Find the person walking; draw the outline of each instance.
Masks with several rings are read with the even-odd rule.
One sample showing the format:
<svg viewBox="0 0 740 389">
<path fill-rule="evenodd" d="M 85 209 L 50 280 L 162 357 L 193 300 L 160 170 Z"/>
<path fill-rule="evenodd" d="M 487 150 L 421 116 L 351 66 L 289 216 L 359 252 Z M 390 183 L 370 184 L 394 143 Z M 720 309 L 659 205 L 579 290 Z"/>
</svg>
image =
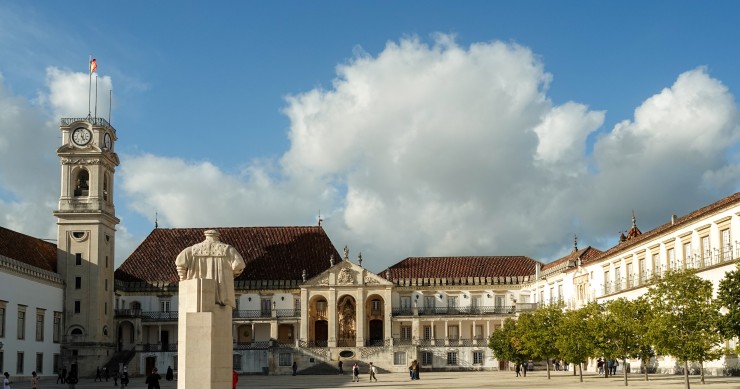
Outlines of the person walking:
<svg viewBox="0 0 740 389">
<path fill-rule="evenodd" d="M 68 385 L 68 389 L 75 389 L 75 386 L 78 382 L 77 372 L 73 365 L 73 369 L 70 370 L 65 380 L 66 384 Z"/>
<path fill-rule="evenodd" d="M 292 365 L 293 376 L 296 376 L 297 374 L 297 370 L 298 368 L 297 363 L 295 360 Z"/>
<path fill-rule="evenodd" d="M 234 370 L 232 370 L 232 389 L 236 389 L 236 388 L 238 381 L 238 375 L 236 371 Z"/>
<path fill-rule="evenodd" d="M 162 376 L 158 374 L 158 370 L 154 367 L 151 374 L 147 377 L 146 382 L 148 385 L 148 389 L 160 389 L 159 379 L 160 381 Z"/>
<path fill-rule="evenodd" d="M 374 362 L 370 362 L 369 365 L 369 382 L 372 382 L 374 379 L 376 383 L 377 382 L 376 373 L 376 368 L 373 363 Z"/>
<path fill-rule="evenodd" d="M 64 384 L 64 382 L 66 374 L 66 368 L 61 369 L 63 370 L 58 371 L 58 375 L 57 377 L 56 384 L 59 384 L 61 381 L 61 384 Z"/>
<path fill-rule="evenodd" d="M 520 371 L 521 371 L 521 367 L 520 363 L 516 363 L 515 367 L 516 377 L 520 377 L 521 376 Z"/>
<path fill-rule="evenodd" d="M 99 381 L 102 382 L 101 371 L 99 365 L 96 370 L 96 375 L 94 381 L 95 382 Z"/>
<path fill-rule="evenodd" d="M 118 387 L 118 381 L 119 375 L 117 370 L 113 372 L 114 386 Z"/>
<path fill-rule="evenodd" d="M 12 383 L 9 378 L 9 374 L 8 372 L 4 372 L 3 387 L 3 389 L 11 389 L 11 385 Z"/>
<path fill-rule="evenodd" d="M 409 370 L 410 380 L 414 380 L 414 376 L 415 366 L 416 361 L 414 360 L 409 367 Z"/>
<path fill-rule="evenodd" d="M 129 380 L 128 373 L 126 370 L 125 366 L 124 365 L 124 370 L 122 374 L 121 375 L 121 386 L 122 388 L 126 387 L 129 383 Z"/>
<path fill-rule="evenodd" d="M 421 365 L 417 360 L 414 360 L 415 364 L 414 373 L 414 378 L 415 380 L 419 380 L 420 378 L 420 374 L 419 376 Z"/>
<path fill-rule="evenodd" d="M 32 373 L 31 384 L 31 388 L 33 389 L 37 389 L 39 380 L 39 378 L 35 370 Z"/>
<path fill-rule="evenodd" d="M 353 377 L 352 382 L 359 382 L 359 367 L 357 363 L 358 362 L 355 362 L 352 368 L 352 373 Z"/>
<path fill-rule="evenodd" d="M 338 362 L 339 375 L 343 375 L 343 362 L 344 361 L 340 360 Z"/>
<path fill-rule="evenodd" d="M 174 373 L 172 368 L 170 367 L 172 366 L 168 366 L 168 368 L 166 372 L 166 376 L 165 376 L 167 381 L 172 381 L 174 377 Z"/>
</svg>

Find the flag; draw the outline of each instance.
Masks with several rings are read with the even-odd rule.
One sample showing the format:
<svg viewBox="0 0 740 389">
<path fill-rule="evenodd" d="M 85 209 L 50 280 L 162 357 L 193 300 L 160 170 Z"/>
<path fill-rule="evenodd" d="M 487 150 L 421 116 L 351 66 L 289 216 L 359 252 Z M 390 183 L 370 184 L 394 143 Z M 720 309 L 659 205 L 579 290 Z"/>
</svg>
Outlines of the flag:
<svg viewBox="0 0 740 389">
<path fill-rule="evenodd" d="M 94 73 L 96 71 L 97 67 L 96 59 L 91 59 L 90 62 L 89 66 L 90 74 Z"/>
</svg>

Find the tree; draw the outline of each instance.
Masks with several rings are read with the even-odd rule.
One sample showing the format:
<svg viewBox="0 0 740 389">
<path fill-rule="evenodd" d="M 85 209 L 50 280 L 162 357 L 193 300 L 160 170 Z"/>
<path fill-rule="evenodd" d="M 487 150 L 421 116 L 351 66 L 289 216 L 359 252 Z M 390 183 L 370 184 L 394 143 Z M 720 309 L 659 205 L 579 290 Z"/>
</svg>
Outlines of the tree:
<svg viewBox="0 0 740 389">
<path fill-rule="evenodd" d="M 598 305 L 595 303 L 591 303 L 577 310 L 569 310 L 564 313 L 559 323 L 556 331 L 558 335 L 555 344 L 562 358 L 572 364 L 574 368 L 574 374 L 577 365 L 579 372 L 580 382 L 583 382 L 582 365 L 588 358 L 594 355 L 594 339 L 595 335 L 593 325 L 592 316 L 600 314 Z"/>
<path fill-rule="evenodd" d="M 730 339 L 734 337 L 740 337 L 740 264 L 738 264 L 736 270 L 726 273 L 725 278 L 720 281 L 716 301 L 719 307 L 726 311 L 720 318 L 720 328 L 725 338 Z"/>
<path fill-rule="evenodd" d="M 558 350 L 555 344 L 558 335 L 557 330 L 563 313 L 561 304 L 552 304 L 538 309 L 531 313 L 524 314 L 520 316 L 518 326 L 523 350 L 531 357 L 537 359 L 545 359 L 547 368 L 547 374 L 549 380 L 550 378 L 550 368 L 549 363 L 551 358 L 559 355 Z"/>
<path fill-rule="evenodd" d="M 488 346 L 492 351 L 495 357 L 501 361 L 509 361 L 520 364 L 527 360 L 527 356 L 522 347 L 518 332 L 518 322 L 508 317 L 504 322 L 502 328 L 496 328 L 489 338 Z M 523 375 L 526 377 L 526 368 Z"/>
<path fill-rule="evenodd" d="M 721 340 L 719 332 L 719 313 L 712 299 L 712 283 L 699 277 L 690 270 L 668 272 L 663 278 L 649 289 L 647 296 L 654 313 L 650 322 L 649 337 L 659 353 L 671 355 L 684 362 L 685 389 L 690 389 L 688 374 L 689 370 L 688 361 L 699 361 L 701 370 L 701 382 L 704 383 L 703 362 L 720 358 L 722 351 L 718 346 Z"/>
<path fill-rule="evenodd" d="M 628 385 L 626 362 L 627 358 L 640 358 L 644 365 L 645 359 L 649 359 L 652 350 L 647 336 L 649 321 L 651 319 L 650 306 L 645 298 L 640 298 L 633 300 L 628 300 L 623 297 L 606 303 L 604 314 L 605 324 L 605 336 L 609 338 L 610 349 L 614 350 L 615 357 L 619 357 L 622 361 L 624 380 L 624 385 Z M 646 379 L 647 381 L 647 369 L 645 369 Z"/>
</svg>

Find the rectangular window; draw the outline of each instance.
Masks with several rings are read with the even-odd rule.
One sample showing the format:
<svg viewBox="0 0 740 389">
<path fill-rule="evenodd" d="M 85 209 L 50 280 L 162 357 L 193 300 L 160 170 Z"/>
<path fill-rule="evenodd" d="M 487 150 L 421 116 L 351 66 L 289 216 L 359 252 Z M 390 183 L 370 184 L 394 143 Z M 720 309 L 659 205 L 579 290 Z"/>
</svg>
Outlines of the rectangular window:
<svg viewBox="0 0 740 389">
<path fill-rule="evenodd" d="M 17 324 L 17 339 L 21 339 L 21 340 L 25 339 L 25 307 L 19 307 L 18 313 Z"/>
<path fill-rule="evenodd" d="M 457 365 L 458 363 L 458 354 L 455 350 L 455 352 L 447 352 L 447 365 Z"/>
<path fill-rule="evenodd" d="M 105 302 L 104 305 L 104 315 L 107 315 L 108 314 L 107 309 L 107 302 Z"/>
<path fill-rule="evenodd" d="M 270 315 L 272 310 L 271 308 L 272 302 L 271 298 L 262 298 L 261 301 L 261 311 L 263 315 Z"/>
<path fill-rule="evenodd" d="M 17 352 L 16 374 L 23 374 L 24 370 L 24 353 L 22 352 Z"/>
<path fill-rule="evenodd" d="M 61 338 L 62 324 L 62 313 L 60 312 L 54 312 L 53 338 L 53 342 L 55 343 L 59 343 Z"/>
<path fill-rule="evenodd" d="M 177 355 L 176 355 L 172 357 L 172 366 L 174 371 L 177 371 L 178 369 L 178 360 Z M 236 371 L 236 368 L 235 369 Z"/>
<path fill-rule="evenodd" d="M 670 248 L 666 250 L 667 256 L 667 263 L 670 269 L 676 268 L 675 257 L 675 250 L 674 248 Z"/>
<path fill-rule="evenodd" d="M 484 360 L 484 352 L 482 351 L 474 351 L 473 354 L 473 364 L 483 364 Z"/>
<path fill-rule="evenodd" d="M 80 266 L 82 263 L 82 254 L 80 253 L 76 253 L 75 256 L 75 265 Z"/>
<path fill-rule="evenodd" d="M 37 313 L 36 328 L 36 341 L 43 341 L 44 339 L 44 312 L 39 312 L 41 313 Z"/>
<path fill-rule="evenodd" d="M 301 308 L 301 302 L 300 298 L 296 298 L 295 300 L 294 298 L 294 309 L 296 312 L 300 312 Z"/>
<path fill-rule="evenodd" d="M 563 286 L 562 284 L 558 284 L 557 289 L 557 295 L 558 301 L 562 301 L 564 297 L 563 292 Z"/>
<path fill-rule="evenodd" d="M 608 294 L 612 292 L 612 282 L 610 278 L 610 271 L 605 269 L 604 273 L 604 277 L 605 293 Z"/>
<path fill-rule="evenodd" d="M 394 365 L 406 365 L 406 352 L 394 352 Z"/>
<path fill-rule="evenodd" d="M 432 365 L 433 361 L 433 353 L 429 351 L 423 351 L 421 354 L 421 364 L 424 365 Z"/>
<path fill-rule="evenodd" d="M 372 300 L 371 305 L 371 309 L 376 312 L 380 311 L 380 300 Z"/>
<path fill-rule="evenodd" d="M 411 297 L 409 296 L 403 296 L 400 298 L 401 308 L 404 310 L 410 310 L 411 308 Z"/>
<path fill-rule="evenodd" d="M 81 285 L 82 281 L 81 282 L 81 277 L 77 276 L 76 278 L 75 276 L 75 289 L 81 289 Z"/>
<path fill-rule="evenodd" d="M 409 326 L 402 326 L 401 329 L 401 339 L 404 340 L 411 340 L 411 327 Z"/>
<path fill-rule="evenodd" d="M 4 372 L 5 371 L 4 366 L 4 353 L 1 349 L 0 352 L 0 372 Z"/>
<path fill-rule="evenodd" d="M 108 279 L 105 279 L 104 282 L 104 290 L 107 291 L 108 289 Z"/>
<path fill-rule="evenodd" d="M 711 265 L 711 254 L 710 241 L 709 236 L 705 236 L 701 238 L 701 245 L 702 257 L 701 266 L 707 266 Z"/>
<path fill-rule="evenodd" d="M 61 359 L 60 354 L 53 354 L 53 372 L 57 374 L 60 374 L 61 372 Z"/>
<path fill-rule="evenodd" d="M 233 356 L 232 361 L 233 365 L 232 365 L 234 370 L 236 371 L 240 371 L 242 370 L 241 365 L 241 354 L 235 353 Z"/>
<path fill-rule="evenodd" d="M 729 229 L 725 229 L 720 232 L 721 256 L 722 256 L 721 260 L 724 261 L 732 260 L 730 231 Z"/>
<path fill-rule="evenodd" d="M 280 353 L 279 356 L 279 366 L 292 366 L 292 354 L 290 353 Z"/>
<path fill-rule="evenodd" d="M 692 267 L 691 264 L 691 243 L 689 242 L 690 243 L 685 243 L 683 246 L 683 267 L 681 268 L 685 268 L 687 269 Z"/>
<path fill-rule="evenodd" d="M 160 312 L 170 312 L 170 300 L 160 300 Z"/>
<path fill-rule="evenodd" d="M 36 356 L 36 370 L 35 368 L 36 373 L 40 375 L 43 371 L 43 353 L 37 353 Z"/>
<path fill-rule="evenodd" d="M 0 306 L 0 338 L 6 337 L 5 336 L 5 310 L 5 306 L 3 305 L 4 306 Z M 1 368 L 0 371 L 2 371 Z"/>
<path fill-rule="evenodd" d="M 433 334 L 432 327 L 428 325 L 425 325 L 423 328 L 423 339 L 425 340 L 429 340 L 433 339 Z"/>
<path fill-rule="evenodd" d="M 434 296 L 425 296 L 424 299 L 424 308 L 432 310 L 435 308 L 435 304 L 436 300 Z"/>
<path fill-rule="evenodd" d="M 74 313 L 78 314 L 81 313 L 81 304 L 80 300 L 75 300 L 74 303 Z"/>
<path fill-rule="evenodd" d="M 457 325 L 453 325 L 448 327 L 448 331 L 449 339 L 453 339 L 455 340 L 459 339 L 459 328 Z"/>
<path fill-rule="evenodd" d="M 478 340 L 483 339 L 483 326 L 481 325 L 476 325 L 474 326 L 473 327 L 473 338 Z"/>
</svg>

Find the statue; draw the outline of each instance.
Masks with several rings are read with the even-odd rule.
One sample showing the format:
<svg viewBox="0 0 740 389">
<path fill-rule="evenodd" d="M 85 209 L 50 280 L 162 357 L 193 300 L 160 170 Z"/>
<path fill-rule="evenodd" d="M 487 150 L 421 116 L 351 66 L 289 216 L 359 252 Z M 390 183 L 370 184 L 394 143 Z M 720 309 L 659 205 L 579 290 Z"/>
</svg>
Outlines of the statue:
<svg viewBox="0 0 740 389">
<path fill-rule="evenodd" d="M 177 256 L 175 263 L 180 281 L 201 278 L 216 280 L 215 303 L 224 306 L 229 306 L 236 309 L 236 302 L 234 290 L 234 278 L 240 274 L 245 267 L 245 262 L 235 248 L 219 241 L 220 233 L 214 229 L 205 231 L 206 240 L 185 249 Z"/>
</svg>

